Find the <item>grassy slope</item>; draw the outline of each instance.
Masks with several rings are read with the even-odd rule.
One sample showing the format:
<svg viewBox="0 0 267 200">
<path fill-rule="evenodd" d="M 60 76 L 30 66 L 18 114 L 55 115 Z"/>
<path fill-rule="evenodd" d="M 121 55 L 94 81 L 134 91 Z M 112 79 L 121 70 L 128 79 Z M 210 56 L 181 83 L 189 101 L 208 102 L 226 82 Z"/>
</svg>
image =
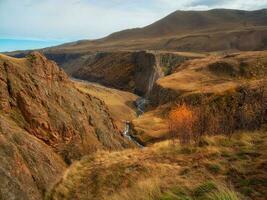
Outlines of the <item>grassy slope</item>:
<svg viewBox="0 0 267 200">
<path fill-rule="evenodd" d="M 87 93 L 98 98 L 105 102 L 105 103 L 109 109 L 110 113 L 115 121 L 118 127 L 121 131 L 125 128 L 125 121 L 130 121 L 136 117 L 136 109 L 134 105 L 133 106 L 134 100 L 135 102 L 138 97 L 137 95 L 127 92 L 105 87 L 98 84 L 91 83 L 87 82 L 79 82 L 75 81 L 75 86 L 80 90 L 85 93 Z"/>
<path fill-rule="evenodd" d="M 210 56 L 202 59 L 194 60 L 185 63 L 176 70 L 177 73 L 174 73 L 171 75 L 158 80 L 158 85 L 164 88 L 170 89 L 175 91 L 196 92 L 201 91 L 204 87 L 206 92 L 217 93 L 223 92 L 227 90 L 232 89 L 239 85 L 245 81 L 256 80 L 266 73 L 267 63 L 267 51 L 260 51 L 256 52 L 243 52 L 239 54 L 234 54 L 227 56 Z"/>
<path fill-rule="evenodd" d="M 266 163 L 267 165 L 267 131 L 247 133 L 236 133 L 231 139 L 221 136 L 205 137 L 202 147 L 182 147 L 177 144 L 173 145 L 167 141 L 159 143 L 141 150 L 133 149 L 117 152 L 99 152 L 92 156 L 85 157 L 80 161 L 73 164 L 66 172 L 60 181 L 47 196 L 47 199 L 95 199 L 130 200 L 189 199 L 208 199 L 207 196 L 213 188 L 223 185 L 236 191 L 241 199 L 264 200 L 266 196 L 267 186 Z"/>
</svg>

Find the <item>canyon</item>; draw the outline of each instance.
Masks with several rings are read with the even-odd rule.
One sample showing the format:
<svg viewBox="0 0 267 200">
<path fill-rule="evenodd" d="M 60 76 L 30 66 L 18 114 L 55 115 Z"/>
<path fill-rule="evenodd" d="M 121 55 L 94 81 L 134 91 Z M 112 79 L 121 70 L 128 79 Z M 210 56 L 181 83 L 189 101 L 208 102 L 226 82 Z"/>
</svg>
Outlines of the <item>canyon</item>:
<svg viewBox="0 0 267 200">
<path fill-rule="evenodd" d="M 248 11 L 216 9 L 208 11 L 177 11 L 146 27 L 121 31 L 97 40 L 84 40 L 38 50 L 8 52 L 0 55 L 0 199 L 51 200 L 72 199 L 91 200 L 129 200 L 216 199 L 213 195 L 230 193 L 238 199 L 264 200 L 266 196 L 267 139 L 266 135 L 267 109 L 267 10 Z M 203 135 L 186 145 L 179 143 L 180 139 L 173 136 L 169 116 L 172 110 L 186 105 L 193 111 L 200 109 L 208 115 L 202 115 L 201 128 L 207 123 Z M 209 132 L 210 124 L 215 126 L 220 131 Z"/>
</svg>

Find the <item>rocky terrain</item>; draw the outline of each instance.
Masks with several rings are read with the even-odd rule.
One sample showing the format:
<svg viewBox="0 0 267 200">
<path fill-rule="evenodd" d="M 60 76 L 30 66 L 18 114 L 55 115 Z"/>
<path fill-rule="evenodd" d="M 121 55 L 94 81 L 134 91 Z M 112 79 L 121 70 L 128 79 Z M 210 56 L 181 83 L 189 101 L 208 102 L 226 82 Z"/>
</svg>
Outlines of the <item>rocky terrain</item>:
<svg viewBox="0 0 267 200">
<path fill-rule="evenodd" d="M 81 79 L 93 82 L 97 82 L 107 86 L 115 88 L 132 92 L 142 96 L 147 96 L 152 89 L 155 82 L 158 78 L 162 77 L 167 74 L 170 74 L 172 70 L 172 66 L 176 66 L 179 65 L 185 61 L 191 59 L 200 58 L 204 56 L 203 54 L 199 54 L 163 52 L 151 52 L 141 51 L 139 52 L 109 52 L 97 53 L 95 56 L 88 59 L 82 64 L 80 68 L 73 72 L 72 71 L 72 76 L 75 78 Z"/>
<path fill-rule="evenodd" d="M 193 103 L 199 95 L 210 94 L 214 100 L 228 97 L 232 101 L 240 97 L 240 87 L 247 85 L 257 89 L 259 81 L 266 79 L 266 51 L 259 52 L 246 52 L 223 55 L 195 56 L 181 59 L 181 54 L 160 57 L 156 54 L 144 52 L 134 52 L 148 59 L 146 68 L 157 66 L 162 76 L 155 79 L 150 91 L 142 93 L 148 100 L 145 110 L 141 104 L 140 97 L 132 93 L 111 88 L 81 80 L 70 79 L 62 69 L 39 53 L 35 52 L 24 58 L 13 58 L 1 55 L 0 59 L 1 73 L 0 131 L 1 165 L 0 199 L 16 199 L 21 196 L 25 199 L 82 199 L 117 200 L 150 198 L 159 199 L 187 197 L 188 198 L 199 199 L 214 195 L 214 191 L 222 195 L 230 193 L 241 198 L 263 200 L 266 192 L 264 167 L 266 160 L 266 130 L 235 133 L 231 139 L 221 135 L 203 137 L 203 146 L 180 146 L 171 142 L 167 115 L 170 109 L 182 99 Z M 103 64 L 101 59 L 100 65 L 108 67 L 101 72 L 109 71 L 108 64 L 114 64 L 114 69 L 134 54 L 129 52 L 120 53 L 116 56 L 122 60 L 112 60 L 110 54 L 104 54 L 109 60 Z M 250 102 L 257 102 L 257 92 L 247 95 Z M 143 80 L 149 80 L 150 74 L 143 73 Z M 202 193 L 197 193 L 203 187 L 212 187 Z M 244 177 L 250 181 L 246 184 L 242 182 Z M 100 74 L 99 66 L 94 69 Z M 142 107 L 143 114 L 137 111 Z M 196 176 L 201 178 L 194 182 Z M 162 62 L 167 66 L 165 71 Z M 257 169 L 257 175 L 252 173 Z M 229 166 L 230 159 L 233 165 Z M 141 144 L 147 147 L 135 145 Z M 122 89 L 137 92 L 129 89 Z"/>
<path fill-rule="evenodd" d="M 260 81 L 266 80 L 267 70 L 267 51 L 260 51 L 258 52 L 246 52 L 230 54 L 225 56 L 216 56 L 212 55 L 201 59 L 190 60 L 176 67 L 171 75 L 163 77 L 156 82 L 149 96 L 150 107 L 146 113 L 132 121 L 132 128 L 134 136 L 144 143 L 149 143 L 168 138 L 169 133 L 168 129 L 167 114 L 170 108 L 182 99 L 186 99 L 186 101 L 193 102 L 197 99 L 197 96 L 205 94 L 212 96 L 218 97 L 235 95 L 239 93 L 239 88 L 250 85 L 250 86 L 255 88 Z"/>
<path fill-rule="evenodd" d="M 62 177 L 46 195 L 46 199 L 51 200 L 68 199 L 133 200 L 156 199 L 154 200 L 179 199 L 243 199 L 264 200 L 266 195 L 266 129 L 265 125 L 260 131 L 253 131 L 237 130 L 230 138 L 222 134 L 203 137 L 199 145 L 180 145 L 171 140 L 167 113 L 182 100 L 194 104 L 200 97 L 209 96 L 219 105 L 215 105 L 216 111 L 226 114 L 228 106 L 238 100 L 239 104 L 243 103 L 243 96 L 250 104 L 258 103 L 257 90 L 260 82 L 266 80 L 267 67 L 266 50 L 257 52 L 242 52 L 224 55 L 212 55 L 202 58 L 189 59 L 185 61 L 171 65 L 171 70 L 157 79 L 153 88 L 146 96 L 149 102 L 144 113 L 137 117 L 130 118 L 131 133 L 134 139 L 147 147 L 139 149 L 131 149 L 114 152 L 101 151 L 89 156 L 85 156 L 66 170 Z M 103 97 L 101 86 L 90 83 L 79 83 L 77 87 L 104 100 L 111 109 L 114 116 L 118 110 L 120 116 L 125 116 L 120 112 L 126 108 L 116 109 L 113 96 Z M 230 100 L 225 108 L 222 99 Z M 247 87 L 252 90 L 242 90 L 243 87 Z M 263 112 L 267 113 L 267 106 Z M 137 101 L 135 96 L 132 100 Z M 267 91 L 263 91 L 265 95 Z"/>
<path fill-rule="evenodd" d="M 182 94 L 189 94 L 204 91 L 208 93 L 223 93 L 223 92 L 237 87 L 245 82 L 248 82 L 263 79 L 267 73 L 266 69 L 267 63 L 267 51 L 256 51 L 254 52 L 243 52 L 230 54 L 223 56 L 216 56 L 212 55 L 202 59 L 199 59 L 186 62 L 176 67 L 173 71 L 174 73 L 157 81 L 150 97 L 152 104 L 158 105 L 170 102 L 176 100 L 174 99 Z"/>
<path fill-rule="evenodd" d="M 267 148 L 266 126 L 267 118 L 267 87 L 266 83 L 267 69 L 267 10 L 249 11 L 217 9 L 208 11 L 178 11 L 146 27 L 121 31 L 98 40 L 84 40 L 35 51 L 22 51 L 7 53 L 15 57 L 0 54 L 0 200 L 20 199 L 31 200 L 93 199 L 98 200 L 217 200 L 221 199 L 238 200 L 265 200 L 267 188 L 266 184 Z M 179 131 L 174 133 L 169 114 L 181 107 L 186 109 L 174 116 L 178 119 L 189 117 L 176 126 Z M 186 143 L 182 143 L 183 135 L 188 139 Z"/>
<path fill-rule="evenodd" d="M 103 85 L 87 82 L 85 81 L 75 80 L 74 83 L 76 87 L 77 88 L 81 91 L 88 94 L 93 96 L 96 97 L 104 102 L 108 108 L 111 116 L 113 118 L 116 125 L 120 132 L 123 132 L 125 128 L 125 122 L 127 121 L 131 121 L 137 117 L 137 109 L 135 103 L 140 97 L 132 93 L 119 90 L 102 86 Z"/>
<path fill-rule="evenodd" d="M 92 94 L 81 91 L 55 63 L 47 59 L 40 53 L 35 52 L 24 58 L 18 59 L 0 55 L 0 150 L 1 163 L 0 172 L 1 176 L 0 181 L 0 199 L 40 199 L 57 179 L 69 164 L 85 155 L 90 154 L 100 149 L 118 150 L 134 145 L 123 136 L 122 133 L 105 102 Z M 117 100 L 123 106 L 122 100 Z M 122 99 L 124 94 L 121 93 Z"/>
</svg>

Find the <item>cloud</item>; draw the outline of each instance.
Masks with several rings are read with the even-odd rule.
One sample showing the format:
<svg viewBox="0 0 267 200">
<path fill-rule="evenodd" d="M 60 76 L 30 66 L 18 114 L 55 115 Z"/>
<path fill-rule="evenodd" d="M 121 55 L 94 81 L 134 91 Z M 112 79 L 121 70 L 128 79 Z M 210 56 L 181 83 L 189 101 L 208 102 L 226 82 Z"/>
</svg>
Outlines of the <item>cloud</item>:
<svg viewBox="0 0 267 200">
<path fill-rule="evenodd" d="M 221 1 L 215 0 L 193 0 L 187 5 L 191 7 L 201 6 L 205 6 L 209 7 L 220 6 L 227 4 L 229 2 L 234 2 L 231 0 L 219 0 Z"/>
<path fill-rule="evenodd" d="M 0 16 L 1 22 L 0 33 L 0 37 L 11 38 L 26 38 L 71 40 L 100 38 L 113 32 L 128 28 L 141 27 L 149 24 L 159 19 L 176 10 L 201 10 L 219 7 L 238 9 L 247 9 L 252 10 L 267 7 L 267 0 L 223 0 L 219 1 L 215 0 L 37 0 L 0 0 Z"/>
</svg>

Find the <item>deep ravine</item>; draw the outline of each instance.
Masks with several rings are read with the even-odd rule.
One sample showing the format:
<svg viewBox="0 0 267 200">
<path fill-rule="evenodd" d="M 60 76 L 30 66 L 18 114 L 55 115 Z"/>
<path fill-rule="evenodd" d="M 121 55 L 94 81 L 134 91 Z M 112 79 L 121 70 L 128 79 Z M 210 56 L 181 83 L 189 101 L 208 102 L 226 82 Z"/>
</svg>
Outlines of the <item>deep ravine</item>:
<svg viewBox="0 0 267 200">
<path fill-rule="evenodd" d="M 138 99 L 135 102 L 135 103 L 137 110 L 137 115 L 138 117 L 144 113 L 145 107 L 148 103 L 148 100 L 146 98 L 142 98 L 142 97 Z M 131 129 L 130 123 L 129 121 L 125 121 L 125 129 L 123 133 L 123 135 L 136 144 L 138 147 L 143 148 L 144 146 L 137 141 L 134 137 L 130 135 L 130 127 Z"/>
<path fill-rule="evenodd" d="M 123 133 L 124 137 L 125 137 L 132 142 L 136 144 L 139 148 L 143 148 L 144 146 L 137 141 L 136 140 L 133 136 L 130 135 L 130 123 L 129 121 L 125 121 L 125 127 Z M 135 103 L 137 110 L 137 115 L 138 117 L 144 113 L 145 106 L 146 106 L 148 102 L 145 98 L 139 97 L 135 102 Z M 74 78 L 72 76 L 71 80 L 78 82 L 85 83 L 83 84 L 88 84 L 92 83 L 92 82 L 80 79 Z"/>
</svg>

